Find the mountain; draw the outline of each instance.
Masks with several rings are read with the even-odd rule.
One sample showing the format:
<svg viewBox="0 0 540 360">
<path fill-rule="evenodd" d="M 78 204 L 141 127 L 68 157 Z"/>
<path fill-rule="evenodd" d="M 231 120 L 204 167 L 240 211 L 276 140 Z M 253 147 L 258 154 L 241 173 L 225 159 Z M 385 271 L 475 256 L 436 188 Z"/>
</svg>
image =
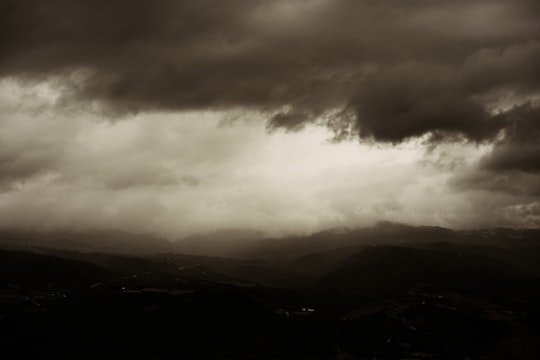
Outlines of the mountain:
<svg viewBox="0 0 540 360">
<path fill-rule="evenodd" d="M 240 258 L 258 258 L 281 261 L 290 261 L 304 254 L 357 245 L 400 243 L 411 241 L 431 241 L 454 240 L 460 237 L 459 233 L 446 229 L 435 227 L 415 227 L 391 223 L 381 223 L 376 226 L 358 229 L 334 228 L 308 235 L 295 235 L 278 238 L 266 238 L 260 233 L 249 230 L 220 231 L 206 235 L 195 236 L 180 240 L 175 243 L 179 251 L 187 253 Z"/>
<path fill-rule="evenodd" d="M 96 247 L 85 245 L 78 250 L 45 246 L 54 236 L 42 238 L 37 235 L 25 247 L 18 242 L 19 250 L 0 250 L 0 346 L 8 358 L 83 359 L 165 359 L 188 358 L 226 359 L 466 359 L 536 359 L 540 354 L 540 231 L 519 229 L 463 231 L 386 224 L 370 228 L 353 230 L 335 229 L 307 236 L 293 236 L 282 239 L 255 239 L 258 248 L 235 248 L 232 254 L 254 254 L 254 258 L 230 258 L 180 253 L 175 245 L 171 251 L 121 253 L 116 247 L 124 243 L 111 241 L 114 252 L 95 251 Z M 219 233 L 212 239 L 199 238 L 201 245 L 219 241 Z M 29 235 L 12 234 L 10 246 Z M 89 240 L 70 235 L 71 245 Z M 229 241 L 235 242 L 236 232 L 229 232 Z"/>
</svg>

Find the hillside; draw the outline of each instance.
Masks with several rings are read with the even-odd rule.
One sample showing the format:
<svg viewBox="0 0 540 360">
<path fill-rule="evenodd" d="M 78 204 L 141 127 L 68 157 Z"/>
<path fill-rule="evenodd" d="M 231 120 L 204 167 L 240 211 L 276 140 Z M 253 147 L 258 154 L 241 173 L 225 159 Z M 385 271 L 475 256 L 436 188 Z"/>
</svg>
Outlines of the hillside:
<svg viewBox="0 0 540 360">
<path fill-rule="evenodd" d="M 22 250 L 0 250 L 0 345 L 9 358 L 87 359 L 91 358 L 140 359 L 208 358 L 213 359 L 358 359 L 445 358 L 534 359 L 539 355 L 540 321 L 540 248 L 536 231 L 503 229 L 494 231 L 456 232 L 435 228 L 382 228 L 344 232 L 331 231 L 302 238 L 279 239 L 294 249 L 289 255 L 240 259 L 171 253 L 127 254 L 65 250 L 38 246 Z M 273 246 L 275 240 L 262 240 Z"/>
</svg>

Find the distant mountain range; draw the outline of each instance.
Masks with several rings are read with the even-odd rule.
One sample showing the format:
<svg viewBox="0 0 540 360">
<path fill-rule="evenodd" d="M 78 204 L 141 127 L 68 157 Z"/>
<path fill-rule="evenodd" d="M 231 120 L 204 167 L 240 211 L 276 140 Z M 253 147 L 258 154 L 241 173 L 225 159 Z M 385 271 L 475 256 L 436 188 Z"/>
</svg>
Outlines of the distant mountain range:
<svg viewBox="0 0 540 360">
<path fill-rule="evenodd" d="M 232 229 L 220 230 L 205 234 L 196 235 L 174 241 L 169 241 L 152 235 L 134 234 L 118 231 L 74 232 L 52 232 L 48 233 L 28 232 L 0 231 L 0 246 L 14 249 L 37 248 L 51 248 L 68 250 L 130 254 L 177 253 L 196 255 L 244 259 L 260 259 L 282 261 L 290 261 L 306 254 L 332 250 L 358 246 L 373 245 L 401 245 L 409 243 L 427 243 L 442 242 L 505 246 L 519 240 L 521 244 L 534 243 L 540 238 L 540 229 L 515 229 L 503 228 L 457 231 L 439 227 L 427 226 L 414 226 L 385 222 L 371 227 L 354 229 L 342 228 L 334 228 L 308 235 L 293 235 L 280 238 L 268 238 L 261 232 L 250 229 Z"/>
</svg>

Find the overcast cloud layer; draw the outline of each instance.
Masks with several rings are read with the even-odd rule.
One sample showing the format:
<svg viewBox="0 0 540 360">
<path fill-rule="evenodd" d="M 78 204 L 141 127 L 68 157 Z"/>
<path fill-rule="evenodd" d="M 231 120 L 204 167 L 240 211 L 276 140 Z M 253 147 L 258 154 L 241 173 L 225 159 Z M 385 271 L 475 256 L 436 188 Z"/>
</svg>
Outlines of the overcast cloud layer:
<svg viewBox="0 0 540 360">
<path fill-rule="evenodd" d="M 250 0 L 159 0 L 155 1 L 113 0 L 0 0 L 0 226 L 26 228 L 119 228 L 136 231 L 154 231 L 170 236 L 226 227 L 249 227 L 272 231 L 311 231 L 335 225 L 364 225 L 380 219 L 458 227 L 540 225 L 540 27 L 540 3 L 535 0 L 296 0 L 290 1 Z"/>
</svg>

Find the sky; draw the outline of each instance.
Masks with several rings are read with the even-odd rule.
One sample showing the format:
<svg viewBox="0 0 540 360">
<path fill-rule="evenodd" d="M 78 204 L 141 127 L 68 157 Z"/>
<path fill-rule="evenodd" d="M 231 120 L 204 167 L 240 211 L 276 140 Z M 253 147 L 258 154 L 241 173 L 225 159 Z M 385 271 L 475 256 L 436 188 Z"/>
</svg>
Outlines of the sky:
<svg viewBox="0 0 540 360">
<path fill-rule="evenodd" d="M 495 227 L 540 227 L 540 3 L 536 0 L 222 0 L 145 1 L 129 0 L 0 0 L 0 228 L 30 231 L 65 231 L 120 230 L 175 238 L 222 229 L 257 229 L 272 235 L 313 232 L 334 227 L 357 227 L 387 221 L 461 229 Z"/>
</svg>

